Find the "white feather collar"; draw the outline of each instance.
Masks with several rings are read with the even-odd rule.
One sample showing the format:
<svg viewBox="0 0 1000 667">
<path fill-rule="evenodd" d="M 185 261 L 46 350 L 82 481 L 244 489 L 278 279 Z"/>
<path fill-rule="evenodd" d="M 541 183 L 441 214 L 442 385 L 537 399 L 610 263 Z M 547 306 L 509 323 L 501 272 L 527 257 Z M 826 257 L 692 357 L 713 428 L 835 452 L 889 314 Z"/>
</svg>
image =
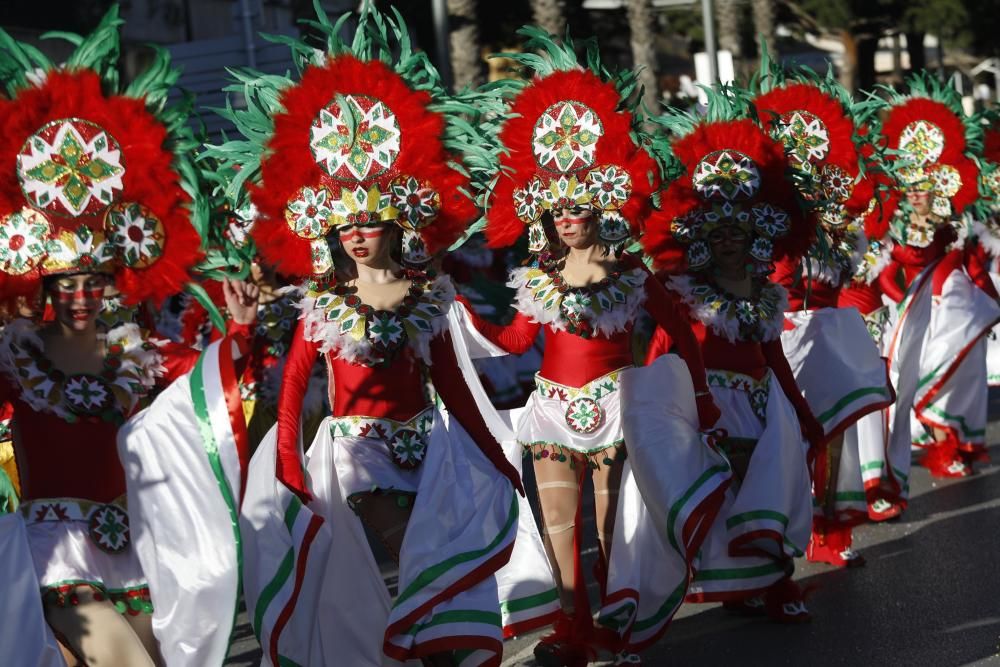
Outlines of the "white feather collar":
<svg viewBox="0 0 1000 667">
<path fill-rule="evenodd" d="M 518 311 L 530 317 L 532 321 L 549 326 L 556 330 L 587 335 L 591 332 L 608 337 L 625 330 L 633 323 L 646 298 L 644 286 L 649 274 L 641 267 L 611 274 L 606 279 L 585 288 L 574 288 L 566 285 L 558 271 L 531 267 L 523 267 L 512 270 L 507 285 L 516 290 L 515 306 Z"/>
<path fill-rule="evenodd" d="M 717 335 L 734 343 L 750 341 L 766 342 L 779 338 L 784 326 L 784 314 L 788 307 L 787 292 L 784 287 L 769 281 L 762 281 L 757 299 L 745 299 L 734 296 L 709 283 L 700 281 L 688 275 L 677 275 L 667 279 L 666 286 L 678 294 L 696 319 L 709 328 Z"/>
</svg>

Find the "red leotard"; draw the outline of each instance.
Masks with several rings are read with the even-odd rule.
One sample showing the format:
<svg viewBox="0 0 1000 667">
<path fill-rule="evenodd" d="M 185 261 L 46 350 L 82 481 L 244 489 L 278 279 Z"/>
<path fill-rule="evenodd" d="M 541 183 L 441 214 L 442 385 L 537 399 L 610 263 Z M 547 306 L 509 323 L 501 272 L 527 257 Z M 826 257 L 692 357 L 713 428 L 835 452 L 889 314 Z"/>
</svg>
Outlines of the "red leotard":
<svg viewBox="0 0 1000 667">
<path fill-rule="evenodd" d="M 932 276 L 932 293 L 936 296 L 940 295 L 945 282 L 952 272 L 964 266 L 975 284 L 992 297 L 997 299 L 997 292 L 990 279 L 984 254 L 973 249 L 948 251 L 948 246 L 956 240 L 956 232 L 950 227 L 938 227 L 935 232 L 932 242 L 926 247 L 919 247 L 908 245 L 895 245 L 891 253 L 891 261 L 879 276 L 879 286 L 893 301 L 901 302 L 905 295 L 905 289 L 914 281 L 921 271 L 936 260 L 941 259 Z"/>
<path fill-rule="evenodd" d="M 82 417 L 73 424 L 49 412 L 39 412 L 20 399 L 20 387 L 5 376 L 0 375 L 0 404 L 9 403 L 13 406 L 14 446 L 23 500 L 64 497 L 85 499 L 100 502 L 109 502 L 123 495 L 126 491 L 124 470 L 118 458 L 116 439 L 119 425 L 94 417 Z M 167 372 L 158 381 L 158 386 L 165 386 L 191 369 L 197 360 L 198 352 L 182 346 L 171 344 L 159 349 Z"/>
<path fill-rule="evenodd" d="M 545 345 L 540 375 L 549 381 L 572 387 L 582 387 L 591 381 L 621 368 L 634 365 L 632 346 L 633 321 L 625 329 L 609 336 L 597 335 L 587 338 L 545 325 Z M 645 297 L 644 308 L 657 323 L 666 329 L 677 343 L 678 352 L 688 366 L 696 391 L 706 391 L 707 387 L 700 350 L 675 297 L 669 292 L 650 274 L 644 283 Z M 533 321 L 530 316 L 518 312 L 509 325 L 501 326 L 484 320 L 470 312 L 476 328 L 493 343 L 513 354 L 521 354 L 529 350 L 543 325 Z"/>
<path fill-rule="evenodd" d="M 424 367 L 407 345 L 388 365 L 371 366 L 335 358 L 336 352 L 326 354 L 331 394 L 332 416 L 339 417 L 355 415 L 406 421 L 432 405 L 425 392 Z M 306 495 L 298 443 L 302 405 L 313 365 L 319 354 L 319 344 L 305 339 L 301 323 L 294 335 L 284 372 L 278 410 L 278 446 L 277 477 L 300 496 Z M 476 402 L 463 379 L 449 334 L 445 332 L 434 337 L 430 344 L 431 363 L 428 370 L 435 389 L 452 415 L 463 427 L 492 462 L 499 448 L 478 410 Z"/>
<path fill-rule="evenodd" d="M 691 324 L 691 328 L 699 345 L 706 368 L 724 370 L 744 374 L 758 380 L 763 378 L 769 368 L 773 373 L 784 393 L 793 406 L 801 423 L 810 424 L 821 433 L 823 428 L 815 419 L 795 380 L 778 338 L 767 342 L 743 341 L 730 342 L 727 338 L 718 335 L 703 323 L 692 316 L 686 306 L 680 305 Z M 658 326 L 651 341 L 646 360 L 647 364 L 670 350 L 672 339 L 669 333 Z"/>
</svg>

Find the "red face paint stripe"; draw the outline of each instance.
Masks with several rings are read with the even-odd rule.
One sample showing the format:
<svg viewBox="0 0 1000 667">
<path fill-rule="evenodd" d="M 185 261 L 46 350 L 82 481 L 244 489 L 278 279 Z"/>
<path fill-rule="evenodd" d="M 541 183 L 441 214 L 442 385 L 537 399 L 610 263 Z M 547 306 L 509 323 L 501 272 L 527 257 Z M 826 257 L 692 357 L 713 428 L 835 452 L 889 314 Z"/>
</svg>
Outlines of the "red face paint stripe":
<svg viewBox="0 0 1000 667">
<path fill-rule="evenodd" d="M 77 289 L 70 291 L 59 289 L 54 290 L 57 300 L 61 303 L 69 303 L 75 300 L 100 300 L 104 294 L 104 287 L 97 289 Z"/>
</svg>

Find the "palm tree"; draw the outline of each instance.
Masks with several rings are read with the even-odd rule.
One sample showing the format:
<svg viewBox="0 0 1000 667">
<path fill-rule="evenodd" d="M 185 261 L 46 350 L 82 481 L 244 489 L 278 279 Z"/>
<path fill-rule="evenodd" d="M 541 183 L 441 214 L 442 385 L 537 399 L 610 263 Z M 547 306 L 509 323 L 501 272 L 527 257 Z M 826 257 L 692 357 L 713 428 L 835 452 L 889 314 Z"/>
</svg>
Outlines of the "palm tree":
<svg viewBox="0 0 1000 667">
<path fill-rule="evenodd" d="M 630 40 L 634 66 L 639 69 L 639 80 L 644 88 L 643 103 L 651 113 L 658 114 L 658 104 L 659 94 L 657 82 L 657 66 L 654 45 L 653 19 L 650 0 L 626 0 L 626 10 L 630 33 Z"/>
<path fill-rule="evenodd" d="M 530 0 L 534 23 L 549 33 L 559 38 L 565 35 L 567 23 L 565 8 L 565 0 Z"/>
<path fill-rule="evenodd" d="M 735 66 L 738 62 L 742 54 L 740 33 L 741 21 L 741 8 L 738 0 L 715 0 L 715 6 L 719 48 L 731 52 Z"/>
<path fill-rule="evenodd" d="M 775 38 L 775 19 L 774 0 L 752 0 L 752 9 L 755 32 L 759 43 L 763 42 L 764 46 L 773 58 L 777 56 Z"/>
<path fill-rule="evenodd" d="M 477 0 L 446 0 L 449 17 L 451 62 L 455 89 L 459 90 L 466 86 L 478 86 L 482 81 L 482 70 L 481 47 L 477 22 Z"/>
</svg>

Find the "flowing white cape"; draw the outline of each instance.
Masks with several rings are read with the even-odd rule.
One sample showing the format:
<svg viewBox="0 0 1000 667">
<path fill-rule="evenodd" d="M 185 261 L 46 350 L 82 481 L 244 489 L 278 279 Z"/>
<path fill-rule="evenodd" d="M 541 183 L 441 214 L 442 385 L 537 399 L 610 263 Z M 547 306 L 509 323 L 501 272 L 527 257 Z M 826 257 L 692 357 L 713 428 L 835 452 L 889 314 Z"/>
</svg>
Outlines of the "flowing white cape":
<svg viewBox="0 0 1000 667">
<path fill-rule="evenodd" d="M 0 515 L 0 579 L 3 583 L 2 603 L 7 611 L 0 625 L 0 655 L 4 664 L 13 666 L 62 667 L 66 665 L 54 636 L 45 620 L 39 584 L 28 545 L 24 523 L 20 513 Z"/>
<path fill-rule="evenodd" d="M 515 636 L 549 624 L 560 607 L 555 580 L 529 504 L 525 498 L 518 497 L 520 507 L 517 538 L 510 561 L 497 574 L 505 637 Z M 522 449 L 515 439 L 516 425 L 520 418 L 520 410 L 498 412 L 493 408 L 489 397 L 479 381 L 473 360 L 505 356 L 506 352 L 489 341 L 475 328 L 463 304 L 457 302 L 448 312 L 450 332 L 459 364 L 467 384 L 491 433 L 503 446 L 505 455 L 518 471 L 522 473 Z"/>
<path fill-rule="evenodd" d="M 232 340 L 224 338 L 205 349 L 192 372 L 176 380 L 145 410 L 133 417 L 118 432 L 118 450 L 127 478 L 128 508 L 133 545 L 149 584 L 154 609 L 153 628 L 168 667 L 209 667 L 224 663 L 235 621 L 240 583 L 240 534 L 237 518 L 242 485 L 241 448 L 246 446 L 245 424 L 232 365 Z"/>
<path fill-rule="evenodd" d="M 927 331 L 930 323 L 932 303 L 932 274 L 938 264 L 934 263 L 924 269 L 910 285 L 900 304 L 890 305 L 890 322 L 886 338 L 886 355 L 889 361 L 890 379 L 896 390 L 897 400 L 889 409 L 887 421 L 889 430 L 880 474 L 882 481 L 899 501 L 906 503 L 909 492 L 908 480 L 911 466 L 911 415 L 920 375 L 920 363 Z M 875 466 L 870 466 L 867 474 L 872 475 Z"/>
<path fill-rule="evenodd" d="M 782 333 L 781 342 L 797 383 L 814 414 L 823 426 L 828 438 L 843 432 L 844 437 L 834 490 L 836 516 L 841 521 L 854 522 L 867 517 L 867 503 L 864 488 L 858 426 L 863 420 L 868 428 L 896 398 L 889 377 L 887 365 L 857 308 L 823 308 L 817 310 L 786 313 L 786 320 L 795 327 Z M 814 514 L 823 516 L 823 508 L 819 507 L 814 498 Z M 825 470 L 825 466 L 817 465 L 818 469 Z"/>
<path fill-rule="evenodd" d="M 724 502 L 733 471 L 724 457 L 699 430 L 693 385 L 686 364 L 673 354 L 661 356 L 649 366 L 624 370 L 621 380 L 623 426 L 628 456 L 624 467 L 609 565 L 607 591 L 598 622 L 616 631 L 630 651 L 638 652 L 659 640 L 685 597 L 697 555 Z"/>
<path fill-rule="evenodd" d="M 445 416 L 434 427 L 410 524 L 404 539 L 397 601 L 392 602 L 359 520 L 349 508 L 334 471 L 336 441 L 322 424 L 307 456 L 306 465 L 315 499 L 306 506 L 275 479 L 276 428 L 264 439 L 251 461 L 248 487 L 240 518 L 244 539 L 244 584 L 248 611 L 263 648 L 265 665 L 394 665 L 416 645 L 435 645 L 443 651 L 454 636 L 481 636 L 483 647 L 462 655 L 462 665 L 479 665 L 494 659 L 502 632 L 504 637 L 544 625 L 559 606 L 554 582 L 527 502 L 512 492 L 506 480 L 497 476 L 457 423 L 449 423 Z M 510 425 L 492 410 L 470 359 L 496 351 L 483 337 L 474 334 L 460 307 L 449 308 L 449 328 L 462 372 L 488 424 L 514 465 L 520 467 L 520 450 L 513 441 Z M 513 546 L 508 562 L 498 572 L 414 622 L 412 615 L 446 583 L 456 581 Z M 478 553 L 467 562 L 436 562 L 443 547 L 452 548 L 456 538 Z M 497 532 L 497 539 L 483 550 L 474 548 L 484 532 Z M 497 492 L 505 498 L 505 518 L 495 514 Z M 469 473 L 479 480 L 467 489 Z"/>
<path fill-rule="evenodd" d="M 920 362 L 920 376 L 914 399 L 914 414 L 922 424 L 953 431 L 963 445 L 982 447 L 984 443 L 987 413 L 986 364 L 985 336 L 1000 318 L 1000 306 L 988 295 L 974 284 L 963 270 L 955 270 L 944 281 L 939 302 L 933 308 Z"/>
<path fill-rule="evenodd" d="M 828 435 L 840 433 L 864 415 L 888 406 L 894 397 L 885 364 L 858 310 L 854 308 L 824 308 L 816 310 L 785 313 L 785 319 L 795 327 L 780 334 L 782 346 L 797 383 L 810 407 Z"/>
</svg>

